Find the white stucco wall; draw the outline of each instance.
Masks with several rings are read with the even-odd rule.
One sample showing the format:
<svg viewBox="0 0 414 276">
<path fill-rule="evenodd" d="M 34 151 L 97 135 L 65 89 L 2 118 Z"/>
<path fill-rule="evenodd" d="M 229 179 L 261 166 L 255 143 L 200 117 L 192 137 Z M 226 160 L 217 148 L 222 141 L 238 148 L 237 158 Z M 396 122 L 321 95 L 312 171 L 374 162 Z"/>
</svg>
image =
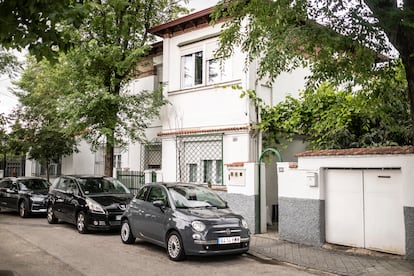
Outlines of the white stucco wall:
<svg viewBox="0 0 414 276">
<path fill-rule="evenodd" d="M 361 155 L 339 156 L 327 156 L 305 157 L 299 157 L 298 162 L 298 168 L 291 169 L 288 162 L 284 162 L 278 163 L 279 197 L 291 197 L 313 199 L 325 199 L 323 172 L 323 168 L 360 168 L 362 169 L 401 168 L 401 180 L 403 183 L 403 205 L 406 206 L 414 207 L 414 185 L 411 183 L 414 178 L 414 154 L 396 154 L 394 155 Z M 308 172 L 314 172 L 318 174 L 317 187 L 310 187 L 308 182 L 307 175 Z"/>
<path fill-rule="evenodd" d="M 90 150 L 90 146 L 85 141 L 81 141 L 78 148 L 79 152 L 67 157 L 62 158 L 62 174 L 94 174 L 95 160 L 95 154 Z"/>
</svg>

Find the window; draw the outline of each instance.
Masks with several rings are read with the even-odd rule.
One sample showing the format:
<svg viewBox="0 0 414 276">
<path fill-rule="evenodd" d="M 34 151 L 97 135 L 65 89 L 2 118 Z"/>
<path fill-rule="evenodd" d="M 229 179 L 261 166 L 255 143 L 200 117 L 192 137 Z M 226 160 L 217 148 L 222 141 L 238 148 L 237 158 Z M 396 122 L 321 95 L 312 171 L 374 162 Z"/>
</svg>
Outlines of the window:
<svg viewBox="0 0 414 276">
<path fill-rule="evenodd" d="M 114 166 L 113 167 L 118 169 L 122 167 L 122 155 L 120 154 L 116 155 L 114 155 L 114 159 L 113 160 L 114 164 L 113 164 Z"/>
<path fill-rule="evenodd" d="M 155 186 L 153 187 L 152 187 L 148 196 L 148 200 L 147 201 L 151 202 L 158 201 L 162 201 L 166 206 L 167 204 L 167 196 L 166 191 L 163 190 L 163 188 Z"/>
<path fill-rule="evenodd" d="M 224 60 L 216 59 L 212 59 L 207 61 L 207 84 L 212 84 L 230 80 L 231 78 L 231 64 L 229 59 Z"/>
<path fill-rule="evenodd" d="M 191 87 L 202 84 L 203 76 L 203 53 L 204 52 L 200 51 L 198 52 L 182 56 L 181 60 L 182 66 L 182 87 L 186 88 L 187 87 Z"/>
<path fill-rule="evenodd" d="M 203 182 L 206 183 L 212 183 L 213 177 L 213 161 L 211 160 L 203 160 L 204 172 L 204 177 Z"/>
<path fill-rule="evenodd" d="M 148 186 L 144 187 L 138 192 L 138 193 L 136 197 L 137 199 L 145 201 L 146 198 L 148 194 L 150 187 Z"/>
<path fill-rule="evenodd" d="M 197 183 L 197 164 L 189 164 L 189 182 L 195 183 L 196 181 Z"/>
<path fill-rule="evenodd" d="M 216 175 L 216 181 L 214 182 L 218 183 L 222 183 L 222 164 L 223 164 L 222 160 L 217 160 L 215 161 L 216 167 L 216 172 L 215 177 Z"/>
</svg>

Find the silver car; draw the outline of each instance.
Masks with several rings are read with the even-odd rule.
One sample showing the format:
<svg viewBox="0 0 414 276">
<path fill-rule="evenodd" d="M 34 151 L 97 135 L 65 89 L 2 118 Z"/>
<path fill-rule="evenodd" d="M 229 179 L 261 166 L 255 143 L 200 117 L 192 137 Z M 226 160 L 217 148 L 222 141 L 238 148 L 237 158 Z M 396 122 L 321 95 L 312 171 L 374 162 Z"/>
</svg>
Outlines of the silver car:
<svg viewBox="0 0 414 276">
<path fill-rule="evenodd" d="M 165 248 L 170 259 L 176 261 L 184 259 L 186 255 L 242 254 L 249 250 L 250 232 L 247 224 L 243 217 L 234 213 L 228 208 L 227 203 L 211 190 L 203 186 L 183 183 L 153 183 L 142 187 L 128 206 L 121 219 L 121 239 L 123 243 L 130 244 L 134 243 L 136 238 L 142 239 Z"/>
</svg>

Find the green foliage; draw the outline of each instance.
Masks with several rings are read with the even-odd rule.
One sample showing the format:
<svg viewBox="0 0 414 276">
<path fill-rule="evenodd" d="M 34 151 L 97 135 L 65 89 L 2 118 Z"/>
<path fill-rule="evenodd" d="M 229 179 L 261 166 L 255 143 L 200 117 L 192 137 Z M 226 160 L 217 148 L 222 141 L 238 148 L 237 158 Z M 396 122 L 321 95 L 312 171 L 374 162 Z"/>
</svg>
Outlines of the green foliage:
<svg viewBox="0 0 414 276">
<path fill-rule="evenodd" d="M 414 58 L 414 1 L 369 0 L 361 1 L 329 0 L 312 1 L 304 0 L 291 1 L 287 0 L 221 0 L 213 15 L 215 23 L 226 17 L 217 56 L 229 56 L 239 46 L 246 54 L 246 65 L 255 60 L 259 62 L 258 76 L 271 82 L 282 72 L 288 72 L 299 67 L 308 67 L 312 73 L 309 79 L 308 86 L 314 89 L 324 82 L 328 82 L 334 85 L 367 85 L 370 80 L 380 69 L 373 64 L 378 61 L 396 57 L 399 53 L 406 73 L 411 114 L 411 138 L 414 143 Z M 396 55 L 394 49 L 398 51 Z"/>
<path fill-rule="evenodd" d="M 19 98 L 21 105 L 19 109 L 14 115 L 14 124 L 10 133 L 8 143 L 10 149 L 16 154 L 28 153 L 29 158 L 37 160 L 46 165 L 53 161 L 59 160 L 61 157 L 69 155 L 77 151 L 76 140 L 74 136 L 66 133 L 65 125 L 59 114 L 59 93 L 57 93 L 61 87 L 62 83 L 51 77 L 52 68 L 49 62 L 45 60 L 38 62 L 33 58 L 29 58 L 29 63 L 22 75 L 19 81 L 15 83 L 21 90 L 14 92 Z"/>
<path fill-rule="evenodd" d="M 311 88 L 304 91 L 300 99 L 289 98 L 275 106 L 267 106 L 250 91 L 248 95 L 261 107 L 261 122 L 256 126 L 264 132 L 267 144 L 279 143 L 285 139 L 290 140 L 296 135 L 303 136 L 311 149 L 333 149 L 393 145 L 410 145 L 410 125 L 409 106 L 407 96 L 407 86 L 402 66 L 394 67 L 387 68 L 383 74 L 374 78 L 362 89 L 356 92 L 348 91 L 339 91 L 331 84 L 323 84 L 315 90 Z"/>
<path fill-rule="evenodd" d="M 16 72 L 19 68 L 19 63 L 14 55 L 0 47 L 0 75 L 6 74 L 10 77 L 14 76 Z"/>
<path fill-rule="evenodd" d="M 43 0 L 29 1 L 17 0 L 15 1 L 0 1 L 0 20 L 1 24 L 0 35 L 0 45 L 8 49 L 12 48 L 20 50 L 27 47 L 30 52 L 40 58 L 43 56 L 51 56 L 57 52 L 54 49 L 66 50 L 71 47 L 73 43 L 65 31 L 66 26 L 78 27 L 81 20 L 87 13 L 81 0 Z"/>
</svg>

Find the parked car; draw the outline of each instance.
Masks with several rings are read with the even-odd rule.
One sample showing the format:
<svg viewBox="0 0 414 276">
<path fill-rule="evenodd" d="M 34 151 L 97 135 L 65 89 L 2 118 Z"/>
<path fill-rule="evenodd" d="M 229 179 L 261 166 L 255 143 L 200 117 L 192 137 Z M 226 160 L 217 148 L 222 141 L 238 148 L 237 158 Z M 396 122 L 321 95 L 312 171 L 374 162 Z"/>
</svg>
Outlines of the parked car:
<svg viewBox="0 0 414 276">
<path fill-rule="evenodd" d="M 0 182 L 0 207 L 19 211 L 20 216 L 24 218 L 29 216 L 31 214 L 46 214 L 47 195 L 50 184 L 46 179 L 35 177 L 5 177 Z"/>
<path fill-rule="evenodd" d="M 214 192 L 203 186 L 184 183 L 154 183 L 143 186 L 128 206 L 121 219 L 121 239 L 123 243 L 130 244 L 134 243 L 137 238 L 145 240 L 165 248 L 170 259 L 174 261 L 182 260 L 188 255 L 241 254 L 249 250 L 250 234 L 247 223 L 243 217 L 232 212 L 225 201 Z"/>
<path fill-rule="evenodd" d="M 60 220 L 76 225 L 78 232 L 82 234 L 86 233 L 91 230 L 104 230 L 119 229 L 122 215 L 133 195 L 128 188 L 119 181 L 111 177 L 95 176 L 87 176 L 73 175 L 71 176 L 62 176 L 56 179 L 49 190 L 47 208 L 47 221 L 51 224 L 57 223 Z"/>
</svg>

